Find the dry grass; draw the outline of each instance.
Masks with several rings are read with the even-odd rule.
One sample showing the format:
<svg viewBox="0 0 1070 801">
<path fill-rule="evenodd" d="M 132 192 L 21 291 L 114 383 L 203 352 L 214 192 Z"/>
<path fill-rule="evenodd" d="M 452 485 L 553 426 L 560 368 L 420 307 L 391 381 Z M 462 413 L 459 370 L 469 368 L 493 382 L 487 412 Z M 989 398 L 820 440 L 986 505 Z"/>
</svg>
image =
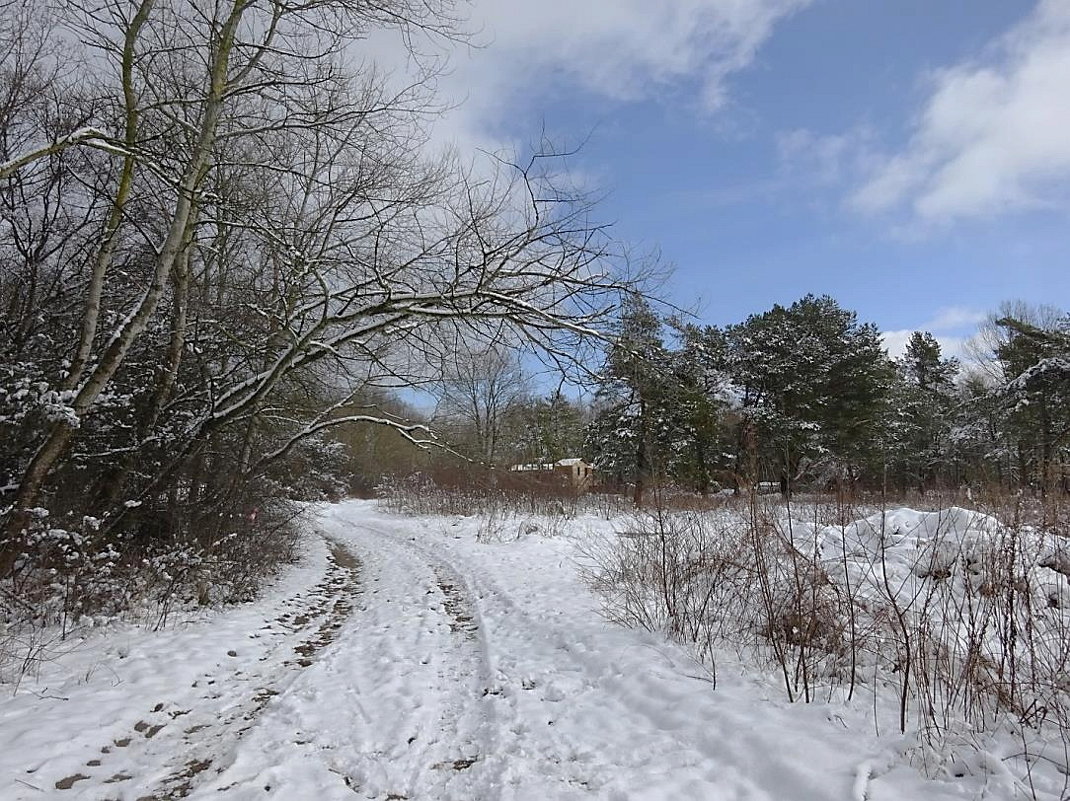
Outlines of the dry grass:
<svg viewBox="0 0 1070 801">
<path fill-rule="evenodd" d="M 703 510 L 655 509 L 629 517 L 618 534 L 591 546 L 588 577 L 605 599 L 607 615 L 620 623 L 661 631 L 691 645 L 711 663 L 720 648 L 774 669 L 789 700 L 815 701 L 872 694 L 875 709 L 894 708 L 894 716 L 874 721 L 878 728 L 917 731 L 926 747 L 938 749 L 963 733 L 1017 732 L 1023 748 L 1015 758 L 1024 787 L 1037 760 L 1070 777 L 1070 541 L 1066 500 L 988 494 L 976 500 L 957 493 L 904 499 L 907 505 L 929 511 L 923 531 L 903 531 L 897 507 L 885 499 L 812 496 L 790 502 L 753 495 Z"/>
</svg>

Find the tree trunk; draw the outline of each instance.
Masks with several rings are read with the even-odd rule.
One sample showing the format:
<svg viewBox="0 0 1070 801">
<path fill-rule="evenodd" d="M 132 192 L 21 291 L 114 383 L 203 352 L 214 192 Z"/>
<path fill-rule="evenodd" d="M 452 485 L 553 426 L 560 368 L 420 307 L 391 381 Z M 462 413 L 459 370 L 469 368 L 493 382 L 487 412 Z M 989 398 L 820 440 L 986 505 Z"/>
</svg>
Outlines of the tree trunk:
<svg viewBox="0 0 1070 801">
<path fill-rule="evenodd" d="M 227 72 L 236 29 L 245 8 L 242 0 L 236 0 L 221 31 L 210 75 L 211 83 L 196 143 L 178 190 L 175 212 L 158 256 L 152 279 L 133 315 L 129 317 L 111 340 L 93 371 L 83 380 L 71 405 L 74 415 L 79 418 L 87 414 L 120 367 L 131 347 L 148 325 L 165 290 L 167 282 L 191 234 L 189 229 L 194 217 L 194 199 L 205 176 L 222 111 L 227 84 Z M 7 528 L 7 541 L 0 555 L 0 576 L 8 572 L 22 546 L 30 516 L 28 510 L 37 505 L 45 481 L 67 449 L 75 429 L 69 419 L 55 422 L 45 441 L 32 458 L 20 482 Z"/>
<path fill-rule="evenodd" d="M 78 346 L 64 382 L 64 388 L 74 390 L 81 380 L 89 361 L 97 331 L 105 279 L 114 257 L 117 247 L 126 204 L 131 194 L 136 161 L 133 152 L 136 145 L 139 116 L 133 73 L 137 42 L 141 29 L 147 20 L 155 0 L 143 0 L 125 33 L 121 67 L 122 85 L 125 105 L 124 142 L 126 149 L 115 198 L 103 233 L 101 246 L 94 263 L 88 287 Z"/>
</svg>

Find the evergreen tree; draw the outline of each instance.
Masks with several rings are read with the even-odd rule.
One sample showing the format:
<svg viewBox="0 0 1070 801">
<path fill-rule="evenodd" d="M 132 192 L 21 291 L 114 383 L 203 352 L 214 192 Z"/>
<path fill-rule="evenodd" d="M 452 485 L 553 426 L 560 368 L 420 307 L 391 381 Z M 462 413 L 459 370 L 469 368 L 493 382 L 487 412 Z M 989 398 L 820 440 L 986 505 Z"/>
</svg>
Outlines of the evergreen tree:
<svg viewBox="0 0 1070 801">
<path fill-rule="evenodd" d="M 1010 410 L 1008 424 L 1016 441 L 1019 478 L 1045 493 L 1057 483 L 1067 481 L 1063 466 L 1070 450 L 1070 315 L 1047 329 L 1013 317 L 1000 318 L 995 323 L 1007 332 L 1007 338 L 997 346 L 996 354 L 1006 380 L 1005 394 Z"/>
<path fill-rule="evenodd" d="M 1015 472 L 1015 447 L 1009 436 L 1008 418 L 1009 414 L 1002 387 L 986 375 L 975 371 L 965 375 L 958 390 L 957 404 L 953 416 L 949 438 L 961 465 L 962 477 L 969 484 L 1010 486 Z"/>
<path fill-rule="evenodd" d="M 594 418 L 587 432 L 585 451 L 602 475 L 621 484 L 631 483 L 635 505 L 642 505 L 644 493 L 655 474 L 663 475 L 670 462 L 673 445 L 680 437 L 681 421 L 670 369 L 670 356 L 663 340 L 662 321 L 644 299 L 632 296 L 624 303 L 619 319 L 617 335 L 608 352 L 595 401 Z"/>
<path fill-rule="evenodd" d="M 930 333 L 917 331 L 912 334 L 902 357 L 896 362 L 900 377 L 894 401 L 894 451 L 889 460 L 894 479 L 899 486 L 915 485 L 922 489 L 942 481 L 954 484 L 958 483 L 952 450 L 951 435 L 956 388 L 954 380 L 959 368 L 957 359 L 943 359 L 939 342 Z"/>
<path fill-rule="evenodd" d="M 532 399 L 523 404 L 517 404 L 510 410 L 505 428 L 508 448 L 514 463 L 532 463 L 545 464 L 579 455 L 583 450 L 585 413 L 583 407 L 558 390 L 544 397 Z"/>
<path fill-rule="evenodd" d="M 894 373 L 873 324 L 859 324 L 855 313 L 841 308 L 833 298 L 809 295 L 788 307 L 778 306 L 727 329 L 727 364 L 741 404 L 741 425 L 737 445 L 741 464 L 747 452 L 759 459 L 758 472 L 777 478 L 784 493 L 808 471 L 814 478 L 855 478 L 879 456 Z"/>
<path fill-rule="evenodd" d="M 725 423 L 727 402 L 726 345 L 724 331 L 716 326 L 677 326 L 682 347 L 673 354 L 673 369 L 679 392 L 679 413 L 683 421 L 682 436 L 675 449 L 672 471 L 673 478 L 705 496 L 714 485 L 714 475 L 722 476 L 733 465 L 724 457 L 727 451 Z"/>
</svg>

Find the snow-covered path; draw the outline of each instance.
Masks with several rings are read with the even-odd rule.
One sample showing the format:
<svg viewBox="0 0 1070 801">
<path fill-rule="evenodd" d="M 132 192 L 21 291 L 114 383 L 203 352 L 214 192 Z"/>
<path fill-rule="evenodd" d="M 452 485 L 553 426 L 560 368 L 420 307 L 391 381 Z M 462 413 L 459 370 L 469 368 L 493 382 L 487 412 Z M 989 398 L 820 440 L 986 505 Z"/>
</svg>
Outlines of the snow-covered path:
<svg viewBox="0 0 1070 801">
<path fill-rule="evenodd" d="M 350 502 L 325 509 L 308 559 L 260 602 L 161 634 L 141 632 L 96 641 L 46 667 L 39 683 L 0 704 L 0 798 L 159 799 L 171 798 L 406 799 L 413 801 L 494 801 L 570 799 L 824 800 L 964 797 L 952 784 L 927 783 L 907 768 L 881 769 L 881 746 L 870 730 L 822 705 L 790 705 L 737 671 L 722 670 L 715 692 L 708 674 L 682 651 L 655 635 L 621 629 L 601 621 L 596 600 L 577 577 L 574 544 L 567 538 L 528 537 L 512 543 L 480 544 L 465 520 L 401 518 L 380 513 L 372 502 Z"/>
</svg>

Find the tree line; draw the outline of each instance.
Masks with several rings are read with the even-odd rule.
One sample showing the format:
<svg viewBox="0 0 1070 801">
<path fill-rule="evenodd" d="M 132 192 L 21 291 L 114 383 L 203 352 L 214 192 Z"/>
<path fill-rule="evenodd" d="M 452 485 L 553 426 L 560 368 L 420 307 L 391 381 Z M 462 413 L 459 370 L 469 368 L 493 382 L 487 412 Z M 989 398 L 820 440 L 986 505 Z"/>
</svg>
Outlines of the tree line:
<svg viewBox="0 0 1070 801">
<path fill-rule="evenodd" d="M 587 400 L 554 393 L 539 399 L 524 391 L 519 364 L 495 358 L 467 361 L 465 378 L 441 394 L 456 442 L 468 444 L 466 452 L 485 463 L 547 462 L 580 454 L 597 466 L 603 485 L 629 489 L 638 503 L 650 485 L 668 485 L 701 494 L 752 487 L 761 482 L 787 495 L 794 490 L 867 489 L 898 493 L 970 486 L 1048 492 L 1070 489 L 1070 316 L 1058 310 L 1009 304 L 980 327 L 969 363 L 945 356 L 937 339 L 926 331 L 912 333 L 901 357 L 889 357 L 879 329 L 828 297 L 807 296 L 788 306 L 778 305 L 727 327 L 699 326 L 678 316 L 658 314 L 654 303 L 634 296 L 621 307 L 603 362 L 587 384 Z M 489 384 L 509 388 L 509 398 L 484 391 Z"/>
<path fill-rule="evenodd" d="M 928 332 L 913 332 L 900 358 L 889 358 L 876 325 L 864 323 L 830 297 L 811 295 L 722 328 L 661 320 L 649 303 L 634 300 L 620 319 L 618 340 L 609 352 L 594 404 L 595 420 L 588 432 L 587 451 L 605 473 L 633 487 L 638 500 L 644 484 L 656 479 L 699 491 L 773 481 L 783 494 L 797 487 L 822 490 L 845 486 L 894 491 L 997 485 L 1008 489 L 1031 488 L 1040 493 L 1070 490 L 1070 318 L 1065 312 L 1013 306 L 984 325 L 974 348 L 977 364 L 966 365 L 943 355 L 939 342 Z"/>
</svg>

